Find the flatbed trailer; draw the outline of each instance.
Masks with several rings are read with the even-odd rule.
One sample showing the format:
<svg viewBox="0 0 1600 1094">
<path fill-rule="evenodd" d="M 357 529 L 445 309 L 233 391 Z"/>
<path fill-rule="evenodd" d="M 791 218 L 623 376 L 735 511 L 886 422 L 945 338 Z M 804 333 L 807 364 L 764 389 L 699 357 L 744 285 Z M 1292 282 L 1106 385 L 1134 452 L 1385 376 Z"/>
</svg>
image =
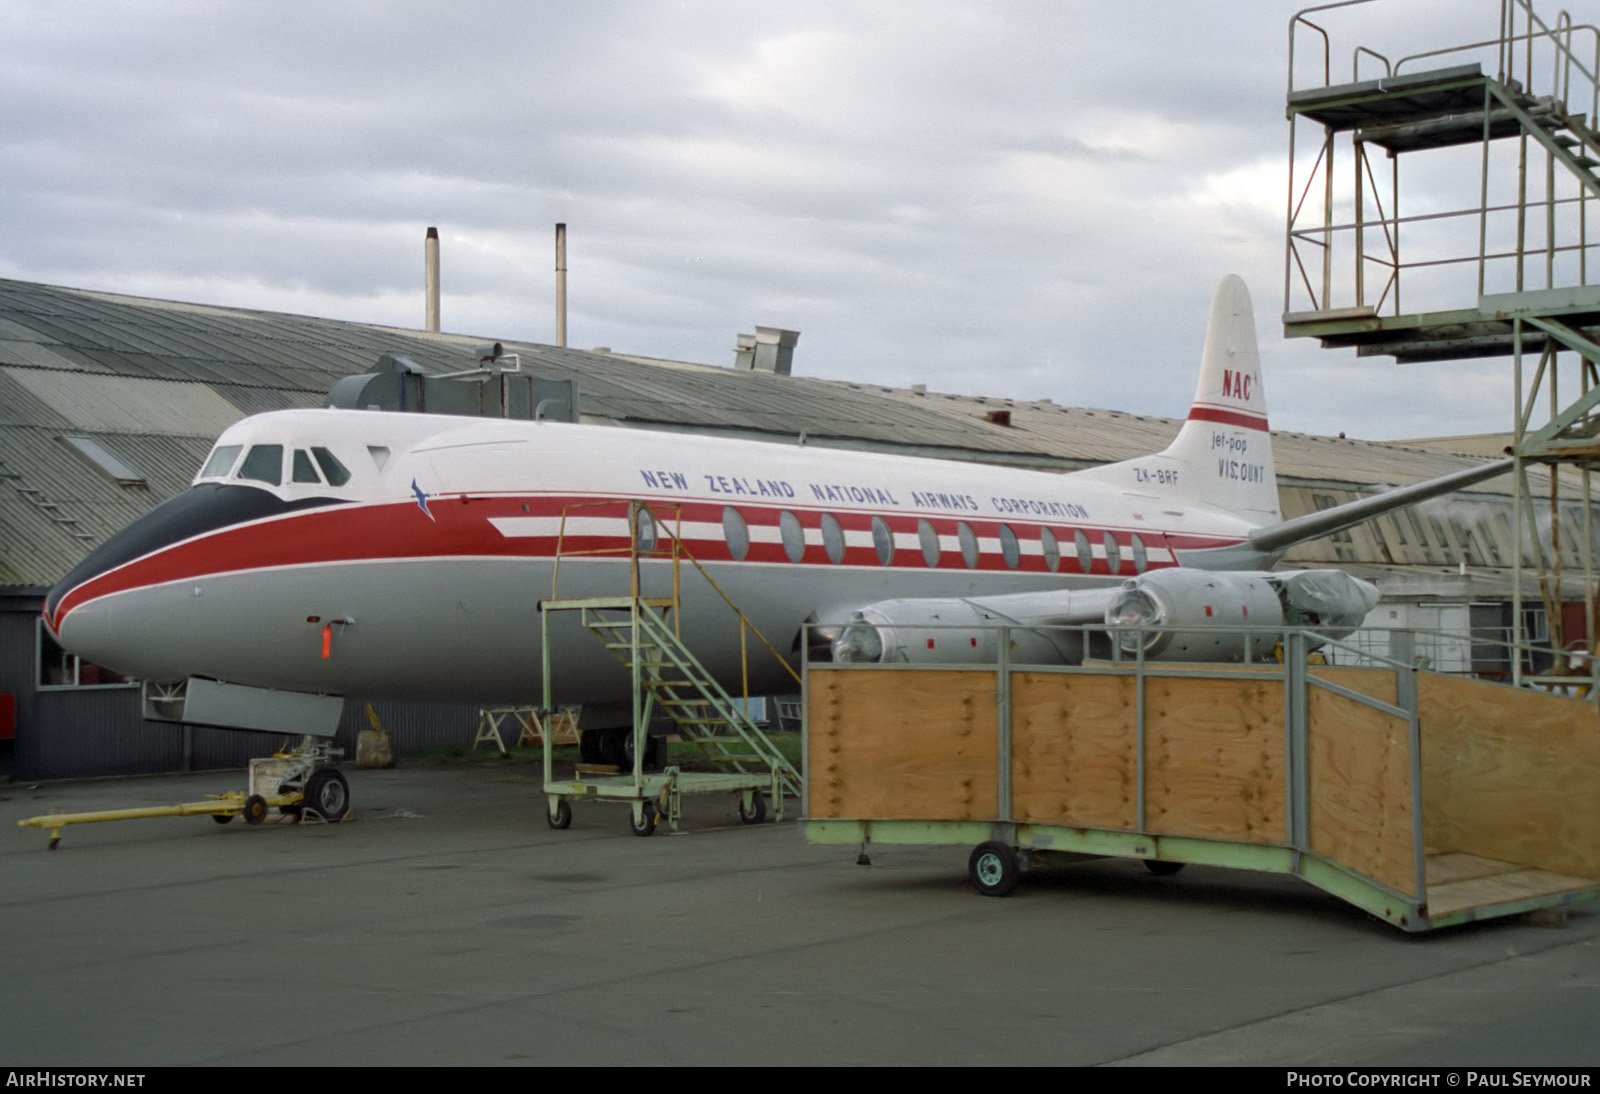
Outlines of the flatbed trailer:
<svg viewBox="0 0 1600 1094">
<path fill-rule="evenodd" d="M 1010 665 L 1004 656 L 993 666 L 807 664 L 804 683 L 805 837 L 819 845 L 974 844 L 968 875 L 979 892 L 1004 896 L 1033 861 L 1055 857 L 1133 856 L 1164 873 L 1195 863 L 1294 874 L 1408 932 L 1568 905 L 1600 896 L 1600 715 L 1595 702 L 1424 671 L 1399 660 L 1356 668 L 1310 663 L 1305 633 L 1287 632 L 1282 663 L 1223 665 L 1128 660 L 1069 666 Z"/>
</svg>

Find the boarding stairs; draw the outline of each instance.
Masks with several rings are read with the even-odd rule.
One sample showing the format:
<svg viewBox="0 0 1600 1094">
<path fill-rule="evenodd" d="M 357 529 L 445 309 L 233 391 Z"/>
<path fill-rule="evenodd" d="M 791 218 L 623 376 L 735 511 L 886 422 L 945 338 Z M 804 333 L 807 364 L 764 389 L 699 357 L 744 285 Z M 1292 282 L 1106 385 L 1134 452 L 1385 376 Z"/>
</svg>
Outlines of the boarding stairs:
<svg viewBox="0 0 1600 1094">
<path fill-rule="evenodd" d="M 690 553 L 682 539 L 679 506 L 638 501 L 577 503 L 564 509 L 557 539 L 551 598 L 541 601 L 544 705 L 551 710 L 555 685 L 551 666 L 552 618 L 576 611 L 580 621 L 630 673 L 634 715 L 621 764 L 579 765 L 571 779 L 556 779 L 548 739 L 545 750 L 544 789 L 550 804 L 549 822 L 561 829 L 571 824 L 573 801 L 600 800 L 630 804 L 634 834 L 649 835 L 661 818 L 677 829 L 683 794 L 728 792 L 738 796 L 740 820 L 753 825 L 765 818 L 770 800 L 774 820 L 783 820 L 786 798 L 802 796 L 804 783 L 799 772 L 748 714 L 748 636 L 753 635 L 798 683 L 800 677 Z M 720 597 L 738 623 L 744 702 L 737 701 L 682 641 L 681 565 L 686 560 Z M 561 560 L 579 556 L 611 556 L 625 563 L 630 595 L 560 598 Z M 684 771 L 674 763 L 650 772 L 650 722 L 658 710 L 670 718 L 679 737 L 698 745 L 713 771 Z M 627 531 L 627 546 L 594 545 L 573 532 L 575 543 L 568 543 L 569 519 L 575 528 L 592 529 L 612 522 Z M 640 560 L 652 561 L 651 578 L 664 585 L 670 576 L 671 596 L 644 596 Z"/>
<path fill-rule="evenodd" d="M 724 771 L 770 774 L 783 792 L 797 797 L 801 791 L 800 775 L 748 714 L 744 706 L 727 693 L 683 642 L 670 619 L 675 607 L 672 598 L 625 597 L 587 599 L 579 609 L 583 625 L 601 639 L 607 650 L 633 673 L 649 704 L 670 717 L 680 738 L 699 746 L 709 763 Z"/>
</svg>

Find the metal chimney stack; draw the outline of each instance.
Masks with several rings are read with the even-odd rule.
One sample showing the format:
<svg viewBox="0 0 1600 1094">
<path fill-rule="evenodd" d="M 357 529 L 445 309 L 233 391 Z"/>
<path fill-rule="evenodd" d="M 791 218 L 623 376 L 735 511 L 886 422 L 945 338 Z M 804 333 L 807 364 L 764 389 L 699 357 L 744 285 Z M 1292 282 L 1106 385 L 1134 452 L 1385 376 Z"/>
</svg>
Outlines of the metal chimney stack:
<svg viewBox="0 0 1600 1094">
<path fill-rule="evenodd" d="M 437 334 L 440 330 L 440 263 L 438 228 L 431 226 L 427 228 L 425 239 L 425 331 Z"/>
<path fill-rule="evenodd" d="M 567 267 L 566 254 L 566 223 L 556 223 L 555 228 L 555 268 L 556 290 L 556 346 L 567 347 L 567 313 L 566 280 Z"/>
</svg>

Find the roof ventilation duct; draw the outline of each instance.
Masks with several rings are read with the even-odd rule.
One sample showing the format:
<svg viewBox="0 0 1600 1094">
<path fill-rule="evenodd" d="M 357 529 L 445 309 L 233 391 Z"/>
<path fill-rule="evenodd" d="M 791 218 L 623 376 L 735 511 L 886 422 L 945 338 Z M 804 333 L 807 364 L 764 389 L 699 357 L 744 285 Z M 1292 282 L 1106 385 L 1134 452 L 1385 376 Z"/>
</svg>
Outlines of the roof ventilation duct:
<svg viewBox="0 0 1600 1094">
<path fill-rule="evenodd" d="M 324 402 L 326 407 L 574 422 L 578 421 L 578 394 L 574 380 L 538 377 L 519 371 L 515 355 L 504 354 L 500 343 L 488 343 L 476 350 L 480 368 L 453 375 L 427 375 L 419 365 L 401 354 L 383 354 L 371 372 L 343 378 L 334 384 Z"/>
<path fill-rule="evenodd" d="M 793 351 L 801 332 L 776 328 L 757 326 L 754 334 L 738 334 L 737 338 L 735 368 L 752 371 L 760 371 L 781 375 L 791 375 Z"/>
</svg>

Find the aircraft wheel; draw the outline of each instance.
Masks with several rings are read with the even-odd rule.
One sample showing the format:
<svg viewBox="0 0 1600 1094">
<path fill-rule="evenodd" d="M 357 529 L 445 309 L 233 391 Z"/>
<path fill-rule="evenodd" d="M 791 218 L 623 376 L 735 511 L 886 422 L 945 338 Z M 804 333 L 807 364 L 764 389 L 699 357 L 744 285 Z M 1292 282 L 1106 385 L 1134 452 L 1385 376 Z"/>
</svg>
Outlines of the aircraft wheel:
<svg viewBox="0 0 1600 1094">
<path fill-rule="evenodd" d="M 982 895 L 998 897 L 1006 895 L 1013 890 L 1021 874 L 1021 866 L 1016 852 L 1010 845 L 993 840 L 976 846 L 969 859 L 969 883 Z"/>
<path fill-rule="evenodd" d="M 221 826 L 229 823 L 234 819 L 234 815 L 230 813 L 228 814 L 211 814 L 213 821 Z"/>
<path fill-rule="evenodd" d="M 744 824 L 751 825 L 760 824 L 766 817 L 766 807 L 764 797 L 758 792 L 753 792 L 750 796 L 750 805 L 747 811 L 743 796 L 741 796 L 739 807 L 739 817 Z"/>
<path fill-rule="evenodd" d="M 280 815 L 299 818 L 303 807 L 301 803 L 297 802 L 289 805 L 280 805 L 278 808 Z M 294 788 L 280 784 L 277 790 L 278 795 L 294 794 Z"/>
<path fill-rule="evenodd" d="M 306 782 L 303 796 L 302 809 L 314 810 L 329 822 L 337 822 L 345 817 L 349 809 L 349 789 L 345 777 L 336 768 L 321 768 L 311 774 Z"/>
<path fill-rule="evenodd" d="M 572 821 L 572 810 L 568 801 L 564 799 L 559 799 L 553 811 L 547 810 L 546 818 L 548 824 L 552 829 L 563 830 L 569 828 Z"/>
<path fill-rule="evenodd" d="M 636 835 L 646 837 L 653 834 L 656 829 L 658 816 L 653 802 L 646 802 L 642 804 L 639 820 L 635 821 L 630 813 L 629 829 Z"/>
<path fill-rule="evenodd" d="M 1171 876 L 1183 869 L 1185 863 L 1160 860 L 1145 859 L 1144 864 L 1145 868 L 1154 876 Z"/>
<path fill-rule="evenodd" d="M 265 799 L 260 795 L 249 795 L 244 802 L 241 814 L 248 825 L 258 825 L 262 823 L 267 815 L 268 807 Z"/>
<path fill-rule="evenodd" d="M 599 744 L 601 762 L 623 768 L 632 768 L 627 741 L 631 731 L 624 728 L 603 731 Z"/>
<path fill-rule="evenodd" d="M 586 730 L 579 733 L 579 758 L 581 763 L 595 764 L 604 762 L 603 749 L 603 742 L 606 731 L 598 730 Z"/>
<path fill-rule="evenodd" d="M 645 750 L 641 767 L 645 771 L 659 771 L 663 765 L 663 761 L 666 754 L 666 743 L 663 737 L 647 736 Z M 623 742 L 624 768 L 631 770 L 634 759 L 635 747 L 632 731 L 623 731 Z"/>
</svg>

